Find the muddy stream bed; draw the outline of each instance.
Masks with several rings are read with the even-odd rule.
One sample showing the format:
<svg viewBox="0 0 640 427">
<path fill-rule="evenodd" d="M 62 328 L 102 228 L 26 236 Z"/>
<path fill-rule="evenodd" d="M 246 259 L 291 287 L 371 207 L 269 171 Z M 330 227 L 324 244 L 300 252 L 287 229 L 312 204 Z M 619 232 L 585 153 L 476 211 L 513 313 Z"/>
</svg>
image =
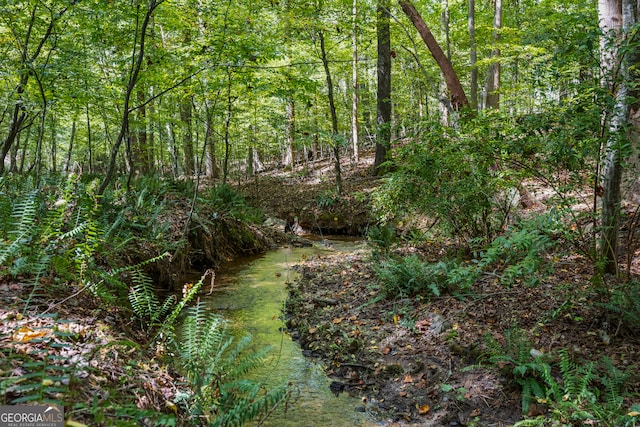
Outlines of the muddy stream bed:
<svg viewBox="0 0 640 427">
<path fill-rule="evenodd" d="M 289 426 L 323 426 L 344 427 L 361 426 L 365 427 L 379 425 L 372 417 L 363 412 L 360 399 L 343 392 L 337 396 L 329 390 L 330 381 L 319 363 L 304 356 L 301 347 L 287 334 L 283 316 L 283 311 L 288 292 L 285 284 L 295 281 L 298 274 L 292 267 L 306 258 L 325 253 L 350 252 L 361 246 L 357 243 L 333 240 L 326 240 L 311 247 L 299 248 L 287 247 L 273 250 L 261 256 L 229 263 L 217 274 L 216 283 L 212 293 L 204 298 L 211 308 L 232 322 L 235 335 L 251 334 L 255 348 L 269 346 L 273 348 L 268 359 L 260 369 L 251 373 L 252 378 L 272 386 L 287 384 L 292 394 L 288 405 L 278 408 L 263 425 L 284 427 Z"/>
</svg>

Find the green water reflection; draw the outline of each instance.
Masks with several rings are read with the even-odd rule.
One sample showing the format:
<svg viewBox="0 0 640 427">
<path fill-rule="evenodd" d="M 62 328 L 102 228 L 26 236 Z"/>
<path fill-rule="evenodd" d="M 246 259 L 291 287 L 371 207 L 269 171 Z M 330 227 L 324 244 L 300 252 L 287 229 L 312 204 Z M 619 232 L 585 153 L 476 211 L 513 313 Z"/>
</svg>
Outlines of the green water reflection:
<svg viewBox="0 0 640 427">
<path fill-rule="evenodd" d="M 287 295 L 286 283 L 295 280 L 297 273 L 292 270 L 293 265 L 304 258 L 328 251 L 352 251 L 361 248 L 356 243 L 332 242 L 331 249 L 319 244 L 311 248 L 284 248 L 272 251 L 258 258 L 228 266 L 219 273 L 213 293 L 205 298 L 213 309 L 232 321 L 237 333 L 250 333 L 257 348 L 269 345 L 274 348 L 269 359 L 259 371 L 252 373 L 252 377 L 268 384 L 288 384 L 292 392 L 292 400 L 285 412 L 281 407 L 262 425 L 283 427 L 290 426 L 346 427 L 380 425 L 365 413 L 356 410 L 360 403 L 359 399 L 343 393 L 337 397 L 328 389 L 329 380 L 320 366 L 304 357 L 300 347 L 284 331 L 284 324 L 281 315 Z"/>
</svg>

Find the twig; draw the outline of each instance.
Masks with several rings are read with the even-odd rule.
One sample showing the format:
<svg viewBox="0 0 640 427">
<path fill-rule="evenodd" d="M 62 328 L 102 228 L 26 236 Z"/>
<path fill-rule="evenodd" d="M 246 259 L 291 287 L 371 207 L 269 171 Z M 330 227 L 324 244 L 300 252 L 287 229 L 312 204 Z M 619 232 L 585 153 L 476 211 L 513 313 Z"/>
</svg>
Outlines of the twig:
<svg viewBox="0 0 640 427">
<path fill-rule="evenodd" d="M 45 314 L 49 312 L 52 309 L 79 295 L 80 294 L 90 286 L 86 285 L 73 294 L 65 298 L 59 302 L 51 305 L 42 313 L 40 314 Z"/>
</svg>

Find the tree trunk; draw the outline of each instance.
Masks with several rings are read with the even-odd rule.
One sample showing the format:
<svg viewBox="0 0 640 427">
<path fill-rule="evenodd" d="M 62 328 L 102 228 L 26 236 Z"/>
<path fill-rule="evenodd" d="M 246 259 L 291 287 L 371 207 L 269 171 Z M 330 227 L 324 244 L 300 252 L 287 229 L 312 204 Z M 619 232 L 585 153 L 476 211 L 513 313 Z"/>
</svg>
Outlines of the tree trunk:
<svg viewBox="0 0 640 427">
<path fill-rule="evenodd" d="M 171 169 L 173 178 L 177 178 L 179 174 L 179 165 L 177 143 L 173 123 L 166 123 L 167 140 L 168 150 L 170 154 L 171 160 Z"/>
<path fill-rule="evenodd" d="M 92 133 L 89 104 L 87 103 L 85 110 L 86 115 L 87 137 L 88 161 L 88 165 L 89 173 L 93 173 L 94 169 L 93 162 L 93 144 Z"/>
<path fill-rule="evenodd" d="M 608 135 L 604 151 L 602 178 L 602 184 L 604 191 L 602 199 L 602 229 L 600 239 L 600 256 L 604 264 L 604 273 L 618 274 L 618 240 L 620 216 L 622 165 L 621 150 L 627 139 L 625 127 L 629 120 L 629 89 L 628 85 L 629 67 L 634 64 L 629 63 L 630 55 L 621 55 L 622 49 L 612 48 L 611 40 L 622 40 L 624 34 L 637 22 L 635 10 L 637 4 L 631 0 L 599 0 L 598 5 L 599 18 L 603 37 L 601 41 L 602 61 L 605 74 L 608 78 L 604 82 L 615 97 L 614 107 L 610 115 L 610 120 L 608 126 Z M 619 46 L 616 42 L 612 46 Z"/>
<path fill-rule="evenodd" d="M 428 27 L 418 12 L 410 1 L 406 0 L 400 0 L 399 3 L 405 13 L 410 19 L 417 30 L 443 73 L 453 108 L 458 111 L 470 105 L 458 77 L 449 60 L 444 53 Z"/>
<path fill-rule="evenodd" d="M 486 83 L 486 96 L 485 107 L 488 109 L 493 109 L 498 110 L 500 107 L 500 98 L 499 91 L 500 87 L 501 71 L 500 57 L 501 52 L 498 46 L 501 37 L 500 33 L 502 26 L 502 0 L 495 0 L 494 23 L 494 30 L 493 35 L 494 47 L 491 54 L 492 61 L 489 70 Z"/>
<path fill-rule="evenodd" d="M 290 166 L 293 170 L 294 163 L 294 159 L 293 148 L 295 141 L 295 103 L 292 97 L 287 99 L 286 110 L 285 145 L 286 143 L 285 151 L 285 155 L 284 159 L 283 164 L 286 167 Z"/>
<path fill-rule="evenodd" d="M 129 116 L 131 112 L 131 98 L 137 82 L 144 58 L 147 29 L 152 15 L 155 10 L 164 0 L 153 0 L 149 2 L 140 30 L 139 37 L 139 43 L 134 48 L 132 55 L 134 62 L 129 77 L 125 93 L 122 109 L 122 115 L 119 134 L 113 147 L 112 147 L 109 164 L 106 174 L 98 190 L 97 194 L 102 195 L 112 180 L 115 172 L 118 153 L 121 145 L 128 133 Z"/>
<path fill-rule="evenodd" d="M 224 135 L 225 151 L 223 163 L 223 183 L 227 182 L 229 171 L 230 147 L 230 130 L 232 114 L 233 100 L 231 93 L 232 85 L 232 75 L 230 69 L 227 69 L 227 108 L 224 125 Z"/>
<path fill-rule="evenodd" d="M 73 120 L 68 150 L 67 149 L 67 154 L 64 167 L 64 172 L 67 173 L 71 170 L 71 164 L 72 154 L 74 146 L 76 136 L 77 120 L 77 116 L 74 116 Z"/>
<path fill-rule="evenodd" d="M 325 72 L 328 91 L 328 98 L 330 109 L 332 125 L 332 144 L 334 155 L 334 166 L 336 177 L 336 189 L 338 194 L 342 194 L 343 190 L 341 173 L 340 154 L 340 148 L 338 122 L 334 98 L 334 93 L 331 75 L 328 61 L 326 53 L 324 37 L 322 30 L 320 30 L 319 34 L 321 53 L 323 65 Z"/>
<path fill-rule="evenodd" d="M 478 101 L 477 97 L 478 91 L 478 71 L 476 66 L 477 60 L 477 53 L 475 37 L 475 0 L 468 0 L 468 28 L 470 43 L 470 105 L 473 110 L 477 110 L 478 106 Z"/>
<path fill-rule="evenodd" d="M 186 97 L 181 101 L 179 109 L 180 119 L 182 126 L 182 141 L 184 160 L 183 159 L 184 167 L 184 174 L 187 176 L 192 176 L 195 172 L 194 146 L 192 116 L 192 104 L 191 97 Z"/>
<path fill-rule="evenodd" d="M 353 50 L 352 73 L 352 88 L 353 92 L 352 97 L 352 121 L 351 128 L 353 152 L 353 161 L 357 163 L 359 159 L 358 142 L 359 144 L 358 123 L 358 68 L 357 70 L 358 62 L 358 47 L 357 43 L 358 39 L 357 12 L 357 0 L 353 0 L 352 10 L 353 22 L 353 36 L 352 40 Z"/>
<path fill-rule="evenodd" d="M 205 166 L 205 173 L 207 177 L 214 178 L 218 178 L 219 175 L 219 171 L 217 166 L 215 150 L 215 141 L 213 133 L 213 109 L 207 105 L 206 107 L 205 132 L 206 155 Z"/>
<path fill-rule="evenodd" d="M 382 164 L 386 161 L 389 154 L 391 138 L 391 58 L 390 35 L 390 25 L 389 0 L 378 0 L 377 13 L 377 78 L 378 82 L 377 95 L 377 118 L 376 141 L 376 150 L 374 164 L 374 170 L 377 175 L 383 173 Z"/>
<path fill-rule="evenodd" d="M 450 30 L 450 19 L 449 4 L 448 0 L 443 0 L 443 9 L 441 18 L 442 22 L 442 29 L 444 33 L 445 38 L 446 56 L 449 61 L 451 61 L 451 53 Z"/>
</svg>

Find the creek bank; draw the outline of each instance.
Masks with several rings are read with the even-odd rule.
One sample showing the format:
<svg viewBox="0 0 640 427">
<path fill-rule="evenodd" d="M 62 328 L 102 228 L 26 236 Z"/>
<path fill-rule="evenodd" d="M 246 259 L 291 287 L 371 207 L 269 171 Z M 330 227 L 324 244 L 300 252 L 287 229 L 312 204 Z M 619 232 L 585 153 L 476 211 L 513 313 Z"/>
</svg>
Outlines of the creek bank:
<svg viewBox="0 0 640 427">
<path fill-rule="evenodd" d="M 492 423 L 519 420 L 518 397 L 514 392 L 504 393 L 504 379 L 496 372 L 478 369 L 462 373 L 460 367 L 471 363 L 466 349 L 452 350 L 451 341 L 458 328 L 435 307 L 429 308 L 412 300 L 392 301 L 378 298 L 366 250 L 355 253 L 330 255 L 309 260 L 300 267 L 301 280 L 290 286 L 290 298 L 287 304 L 288 324 L 307 356 L 321 358 L 332 381 L 331 388 L 335 393 L 348 392 L 362 396 L 363 409 L 375 414 L 388 425 L 465 425 L 475 418 L 482 421 L 479 425 L 500 425 Z M 459 399 L 454 393 L 443 393 L 443 383 L 455 390 L 465 389 L 466 398 Z"/>
<path fill-rule="evenodd" d="M 430 300 L 417 298 L 389 299 L 381 297 L 381 288 L 371 267 L 372 260 L 367 252 L 333 254 L 307 260 L 300 268 L 300 279 L 289 287 L 290 296 L 286 306 L 288 327 L 307 355 L 321 359 L 332 382 L 332 390 L 337 393 L 345 391 L 363 396 L 363 410 L 375 412 L 390 425 L 401 426 L 508 426 L 522 419 L 520 387 L 513 381 L 512 364 L 491 364 L 488 359 L 492 351 L 502 352 L 520 342 L 510 332 L 516 330 L 529 340 L 534 349 L 550 354 L 566 348 L 576 361 L 599 361 L 605 356 L 622 371 L 639 363 L 640 342 L 634 334 L 622 333 L 616 337 L 617 345 L 608 345 L 600 339 L 593 322 L 602 318 L 602 312 L 587 299 L 575 300 L 573 286 L 589 286 L 592 273 L 588 261 L 577 257 L 559 256 L 557 272 L 535 287 L 507 288 L 489 274 L 477 282 L 466 299 L 444 296 Z M 435 260 L 442 258 L 441 247 L 420 248 L 423 256 Z M 532 404 L 528 416 L 544 415 L 548 409 L 544 405 Z M 640 379 L 633 377 L 629 389 L 639 389 Z M 567 308 L 567 301 L 571 301 L 570 315 L 557 315 Z"/>
<path fill-rule="evenodd" d="M 65 403 L 67 419 L 78 425 L 104 426 L 127 420 L 138 420 L 139 425 L 156 425 L 163 416 L 181 418 L 190 415 L 174 404 L 177 397 L 187 391 L 187 381 L 167 363 L 166 350 L 154 343 L 155 328 L 135 317 L 127 300 L 127 288 L 113 288 L 111 298 L 102 301 L 82 280 L 68 282 L 52 274 L 36 279 L 6 276 L 0 283 L 0 387 L 1 403 L 7 404 L 17 399 L 34 400 L 33 393 L 41 393 L 41 398 Z M 286 234 L 277 227 L 237 220 L 233 215 L 214 211 L 211 207 L 199 205 L 187 224 L 191 208 L 189 201 L 176 198 L 171 202 L 172 209 L 164 211 L 154 220 L 166 226 L 165 243 L 174 248 L 173 253 L 153 263 L 144 262 L 159 255 L 162 250 L 156 242 L 147 240 L 142 232 L 133 231 L 126 244 L 117 249 L 109 247 L 111 241 L 105 242 L 108 249 L 95 255 L 97 264 L 111 267 L 139 265 L 152 280 L 156 288 L 182 290 L 184 273 L 215 268 L 234 258 L 262 253 L 276 246 L 287 244 L 303 246 L 310 244 L 300 237 Z M 124 221 L 135 222 L 134 213 L 125 212 Z M 118 277 L 126 284 L 130 274 L 125 272 Z"/>
<path fill-rule="evenodd" d="M 238 185 L 239 190 L 253 206 L 260 206 L 267 215 L 284 220 L 292 213 L 297 219 L 303 233 L 322 235 L 362 236 L 370 226 L 378 223 L 371 209 L 371 193 L 381 179 L 372 175 L 368 169 L 369 163 L 363 162 L 357 166 L 345 165 L 343 172 L 343 195 L 338 195 L 330 172 L 320 169 L 315 172 L 307 172 L 299 166 L 297 172 L 299 176 L 293 177 L 283 172 L 256 176 Z M 328 164 L 324 169 L 330 169 L 334 166 Z"/>
</svg>

